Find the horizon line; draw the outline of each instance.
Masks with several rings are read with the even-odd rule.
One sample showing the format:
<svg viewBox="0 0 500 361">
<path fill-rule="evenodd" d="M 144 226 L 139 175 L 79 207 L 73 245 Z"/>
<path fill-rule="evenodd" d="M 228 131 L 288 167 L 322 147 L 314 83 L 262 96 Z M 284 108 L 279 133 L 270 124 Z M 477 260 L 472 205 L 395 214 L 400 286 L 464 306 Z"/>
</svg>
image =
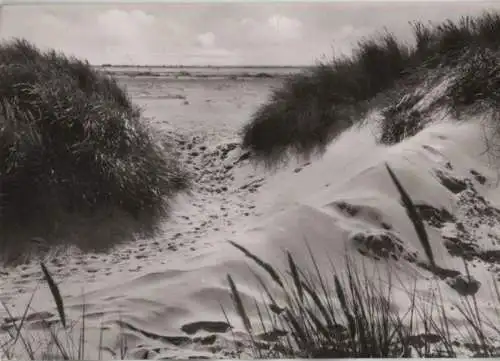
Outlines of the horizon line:
<svg viewBox="0 0 500 361">
<path fill-rule="evenodd" d="M 91 64 L 92 66 L 107 67 L 152 67 L 175 68 L 222 68 L 226 67 L 237 68 L 296 68 L 313 67 L 313 64 L 303 65 L 183 65 L 161 64 L 121 64 L 104 63 L 100 64 Z"/>
</svg>

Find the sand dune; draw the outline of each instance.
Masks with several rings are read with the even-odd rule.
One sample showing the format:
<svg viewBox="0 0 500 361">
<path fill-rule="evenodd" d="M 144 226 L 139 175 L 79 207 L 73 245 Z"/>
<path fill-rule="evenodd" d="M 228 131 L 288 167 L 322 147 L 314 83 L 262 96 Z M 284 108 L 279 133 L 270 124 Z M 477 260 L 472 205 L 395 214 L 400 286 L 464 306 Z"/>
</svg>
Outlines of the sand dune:
<svg viewBox="0 0 500 361">
<path fill-rule="evenodd" d="M 129 344 L 131 357 L 148 357 L 229 356 L 233 338 L 221 311 L 221 305 L 227 310 L 237 338 L 244 337 L 239 319 L 235 316 L 225 274 L 233 275 L 248 303 L 261 294 L 249 267 L 249 260 L 226 241 L 234 241 L 276 265 L 285 264 L 284 249 L 294 254 L 298 263 L 306 267 L 312 266 L 305 242 L 309 244 L 320 266 L 343 269 L 346 254 L 370 267 L 384 269 L 387 258 L 398 279 L 395 298 L 402 313 L 405 309 L 405 286 L 414 281 L 423 295 L 437 280 L 425 269 L 426 257 L 386 170 L 385 163 L 390 165 L 424 215 L 438 266 L 463 275 L 465 271 L 462 260 L 454 255 L 459 243 L 471 242 L 477 254 L 491 254 L 472 268 L 471 275 L 482 283 L 477 294 L 483 308 L 488 311 L 490 271 L 498 272 L 494 265 L 500 231 L 497 161 L 492 154 L 485 153 L 484 126 L 480 119 L 458 124 L 450 118 L 438 120 L 417 135 L 393 146 L 378 145 L 375 139 L 376 127 L 370 121 L 358 129 L 348 130 L 329 146 L 323 157 L 290 164 L 274 172 L 267 172 L 250 164 L 236 142 L 239 126 L 266 96 L 270 86 L 277 85 L 278 80 L 227 81 L 207 83 L 182 83 L 183 89 L 169 92 L 183 95 L 165 99 L 157 96 L 166 88 L 172 89 L 172 83 L 161 83 L 161 79 L 129 79 L 129 90 L 146 109 L 146 114 L 160 133 L 176 139 L 180 156 L 197 176 L 192 195 L 180 197 L 161 235 L 155 239 L 142 239 L 133 244 L 123 245 L 107 255 L 85 255 L 74 252 L 59 256 L 48 263 L 63 292 L 71 318 L 78 318 L 84 303 L 89 326 L 97 331 L 87 335 L 89 343 L 98 344 L 101 322 L 109 327 L 104 336 L 106 345 L 117 351 L 116 335 L 124 331 Z M 35 289 L 35 308 L 45 320 L 56 314 L 48 289 L 39 283 L 41 274 L 35 262 L 9 271 L 3 277 L 2 298 L 20 312 Z M 438 275 L 448 303 L 460 298 L 460 292 L 451 286 L 455 277 Z M 390 242 L 390 252 L 382 251 L 379 242 Z M 416 106 L 430 106 L 429 97 Z M 34 328 L 39 320 L 34 316 L 31 323 Z"/>
</svg>

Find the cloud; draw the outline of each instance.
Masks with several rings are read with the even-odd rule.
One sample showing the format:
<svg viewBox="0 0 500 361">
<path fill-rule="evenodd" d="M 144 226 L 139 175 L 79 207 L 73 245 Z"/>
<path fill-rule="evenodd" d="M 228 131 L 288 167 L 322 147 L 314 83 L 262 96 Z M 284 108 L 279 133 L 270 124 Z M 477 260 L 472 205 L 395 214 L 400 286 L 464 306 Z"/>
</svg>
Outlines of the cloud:
<svg viewBox="0 0 500 361">
<path fill-rule="evenodd" d="M 500 1 L 487 4 L 476 1 L 448 3 L 434 2 L 423 3 L 394 2 L 389 5 L 382 3 L 338 2 L 292 3 L 264 2 L 259 4 L 227 3 L 200 3 L 187 5 L 180 3 L 119 3 L 113 0 L 113 4 L 48 5 L 4 6 L 2 12 L 0 38 L 20 37 L 25 38 L 42 48 L 53 48 L 88 60 L 93 63 L 190 64 L 207 64 L 213 62 L 219 64 L 310 64 L 324 53 L 331 57 L 332 47 L 335 54 L 348 53 L 360 36 L 366 36 L 386 26 L 400 38 L 407 41 L 411 36 L 411 30 L 407 22 L 413 20 L 440 21 L 446 18 L 455 19 L 462 15 L 477 15 L 487 8 L 500 9 Z"/>
<path fill-rule="evenodd" d="M 280 15 L 272 15 L 264 22 L 249 18 L 245 18 L 241 20 L 242 31 L 247 34 L 248 41 L 255 44 L 269 43 L 279 44 L 301 39 L 302 37 L 302 31 L 303 25 L 299 20 Z"/>
<path fill-rule="evenodd" d="M 302 27 L 302 23 L 298 20 L 290 18 L 280 15 L 274 15 L 268 19 L 267 24 L 278 34 L 280 38 L 288 40 L 300 39 L 302 34 L 301 35 Z"/>
<path fill-rule="evenodd" d="M 112 9 L 98 15 L 97 18 L 97 24 L 103 36 L 120 42 L 129 42 L 144 41 L 144 36 L 147 35 L 148 31 L 154 27 L 155 17 L 140 10 L 134 10 L 128 11 L 117 9 Z"/>
<path fill-rule="evenodd" d="M 205 32 L 207 33 L 197 34 L 195 44 L 191 49 L 186 51 L 186 56 L 189 62 L 193 64 L 205 65 L 210 64 L 216 65 L 231 64 L 240 64 L 242 60 L 240 56 L 234 51 L 221 47 L 216 44 L 216 35 L 212 32 Z"/>
<path fill-rule="evenodd" d="M 215 35 L 211 32 L 206 32 L 208 33 L 200 34 L 197 37 L 197 43 L 204 48 L 210 48 L 214 46 L 215 44 Z"/>
</svg>

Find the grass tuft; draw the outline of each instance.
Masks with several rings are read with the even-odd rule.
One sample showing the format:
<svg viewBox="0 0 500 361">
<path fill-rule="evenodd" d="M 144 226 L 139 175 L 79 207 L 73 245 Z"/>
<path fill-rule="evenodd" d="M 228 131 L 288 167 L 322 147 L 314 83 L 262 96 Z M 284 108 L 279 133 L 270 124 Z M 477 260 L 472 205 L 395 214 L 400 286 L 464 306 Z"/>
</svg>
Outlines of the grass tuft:
<svg viewBox="0 0 500 361">
<path fill-rule="evenodd" d="M 500 28 L 500 13 L 486 12 L 476 18 L 464 17 L 457 22 L 448 21 L 435 25 L 416 22 L 412 24 L 414 45 L 399 42 L 394 35 L 387 32 L 360 40 L 351 56 L 320 63 L 312 69 L 293 76 L 286 81 L 281 88 L 274 90 L 267 102 L 258 109 L 244 126 L 241 133 L 243 147 L 252 152 L 254 160 L 271 167 L 287 161 L 291 157 L 307 158 L 323 152 L 328 144 L 346 129 L 361 122 L 374 99 L 396 87 L 404 87 L 427 76 L 430 70 L 439 69 L 445 74 L 457 67 L 464 75 L 450 91 L 448 98 L 451 107 L 456 109 L 462 105 L 467 105 L 480 99 L 494 99 L 498 104 L 498 53 L 500 42 L 498 35 Z M 403 121 L 395 114 L 386 117 L 383 143 L 393 143 L 420 130 L 421 114 L 414 113 L 411 123 Z M 480 76 L 475 80 L 475 73 Z"/>
<path fill-rule="evenodd" d="M 252 325 L 248 310 L 234 296 L 236 312 L 245 321 L 245 327 L 251 338 L 255 358 L 323 358 L 456 357 L 461 345 L 473 351 L 475 357 L 496 357 L 500 356 L 496 342 L 500 337 L 500 330 L 495 322 L 486 318 L 479 306 L 475 294 L 452 303 L 462 317 L 462 321 L 448 317 L 439 285 L 437 283 L 438 295 L 434 292 L 418 293 L 415 287 L 408 289 L 404 282 L 395 283 L 394 272 L 388 262 L 385 276 L 367 271 L 366 267 L 356 266 L 350 257 L 346 255 L 346 268 L 340 272 L 320 269 L 309 247 L 316 274 L 299 269 L 291 254 L 287 252 L 289 278 L 281 279 L 282 297 L 273 296 L 261 277 L 257 279 L 268 299 L 264 303 L 264 310 L 256 303 L 260 324 Z M 427 269 L 432 272 L 438 270 L 429 239 L 421 218 L 409 195 L 391 168 L 386 164 L 388 172 L 401 197 L 402 202 L 432 267 Z M 232 244 L 248 256 L 275 281 L 272 275 L 279 274 L 275 268 L 242 246 Z M 406 311 L 394 307 L 391 299 L 396 286 L 408 295 L 409 307 Z M 256 341 L 254 333 L 260 328 L 266 330 L 270 322 L 272 330 L 280 330 L 279 335 L 264 344 Z M 494 289 L 497 305 L 500 298 L 497 283 L 494 279 Z M 232 294 L 238 293 L 234 280 L 229 276 Z M 469 266 L 464 259 L 466 275 L 470 280 Z M 262 315 L 269 315 L 265 320 Z"/>
<path fill-rule="evenodd" d="M 254 341 L 252 346 L 263 358 L 332 358 L 401 357 L 413 354 L 410 335 L 417 334 L 418 312 L 409 312 L 412 322 L 392 311 L 391 294 L 391 286 L 380 282 L 373 282 L 367 273 L 351 264 L 344 273 L 332 273 L 331 282 L 327 284 L 323 295 L 314 280 L 318 278 L 309 276 L 295 268 L 296 264 L 293 260 L 289 265 L 290 282 L 283 288 L 284 293 L 282 311 L 278 315 L 269 310 L 274 301 L 267 304 L 263 310 L 256 305 L 259 315 L 274 315 L 267 320 L 271 325 L 271 329 L 280 331 L 274 339 L 270 340 L 266 346 Z M 258 338 L 252 333 L 266 326 L 262 318 L 259 324 L 246 328 L 253 340 Z M 236 305 L 237 314 L 248 322 L 248 311 L 240 304 Z M 423 355 L 428 357 L 432 354 L 430 344 L 429 351 Z M 300 288 L 305 291 L 300 297 Z M 455 355 L 451 351 L 448 356 Z M 424 343 L 429 343 L 422 337 Z"/>
<path fill-rule="evenodd" d="M 126 92 L 115 79 L 96 70 L 87 62 L 51 50 L 42 51 L 27 41 L 18 39 L 0 44 L 0 219 L 2 227 L 1 253 L 9 260 L 25 253 L 28 245 L 25 241 L 35 237 L 45 238 L 49 244 L 74 243 L 83 248 L 98 249 L 110 247 L 120 238 L 131 239 L 133 234 L 152 231 L 160 218 L 167 214 L 169 200 L 178 192 L 188 188 L 188 178 L 171 149 L 160 146 L 149 127 L 142 121 L 140 109 L 132 103 Z"/>
<path fill-rule="evenodd" d="M 85 304 L 82 308 L 81 325 L 79 329 L 75 327 L 79 321 L 68 321 L 65 310 L 60 288 L 54 280 L 45 264 L 41 263 L 41 269 L 52 296 L 60 319 L 50 320 L 42 319 L 38 325 L 31 327 L 31 316 L 37 313 L 32 307 L 36 290 L 32 295 L 21 316 L 16 317 L 6 303 L 0 302 L 8 316 L 2 325 L 2 329 L 7 335 L 7 339 L 0 340 L 0 356 L 8 360 L 13 359 L 26 358 L 30 360 L 49 359 L 59 360 L 86 359 L 102 359 L 102 351 L 106 350 L 115 355 L 114 349 L 103 345 L 103 335 L 105 327 L 101 324 L 99 344 L 91 348 L 87 342 L 87 334 L 89 330 L 85 321 L 86 313 Z M 120 343 L 120 348 L 124 350 L 128 347 L 121 332 L 118 336 Z M 125 359 L 127 355 L 125 350 L 120 354 L 120 359 Z M 75 340 L 77 332 L 79 330 L 77 342 Z"/>
</svg>

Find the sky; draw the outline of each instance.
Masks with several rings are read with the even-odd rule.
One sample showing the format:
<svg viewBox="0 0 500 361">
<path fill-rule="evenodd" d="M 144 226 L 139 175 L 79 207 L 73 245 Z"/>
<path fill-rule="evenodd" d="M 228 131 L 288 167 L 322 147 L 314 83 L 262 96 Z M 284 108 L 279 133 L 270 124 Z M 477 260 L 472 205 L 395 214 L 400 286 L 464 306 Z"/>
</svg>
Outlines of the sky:
<svg viewBox="0 0 500 361">
<path fill-rule="evenodd" d="M 500 1 L 484 2 L 480 1 L 412 2 L 368 2 L 348 1 L 286 3 L 276 2 L 148 3 L 122 3 L 115 1 L 104 4 L 58 3 L 37 3 L 23 5 L 19 1 L 14 5 L 3 5 L 0 26 L 0 36 L 3 40 L 15 37 L 27 39 L 43 49 L 50 48 L 85 59 L 93 64 L 182 65 L 290 65 L 297 66 L 310 65 L 319 60 L 349 53 L 359 39 L 387 29 L 395 34 L 403 41 L 411 41 L 410 21 L 439 22 L 448 19 L 455 20 L 464 15 L 476 15 L 486 10 L 500 10 Z"/>
</svg>

